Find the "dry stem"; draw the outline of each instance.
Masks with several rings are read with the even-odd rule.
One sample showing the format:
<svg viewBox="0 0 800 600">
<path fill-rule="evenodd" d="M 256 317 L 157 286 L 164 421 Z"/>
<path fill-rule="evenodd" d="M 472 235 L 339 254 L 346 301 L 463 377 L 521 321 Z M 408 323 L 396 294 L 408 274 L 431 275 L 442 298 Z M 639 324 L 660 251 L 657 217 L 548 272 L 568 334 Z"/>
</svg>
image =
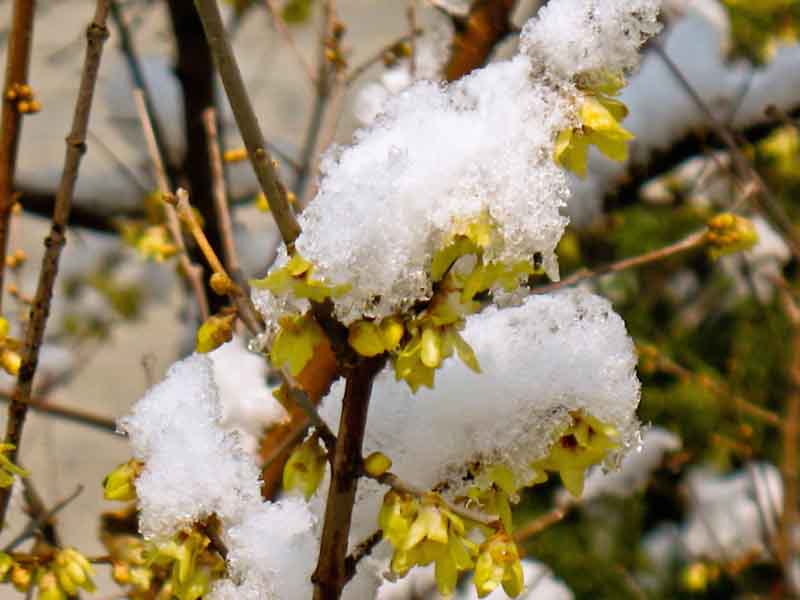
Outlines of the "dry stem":
<svg viewBox="0 0 800 600">
<path fill-rule="evenodd" d="M 210 47 L 238 126 L 260 186 L 268 201 L 277 225 L 287 246 L 291 246 L 300 233 L 300 227 L 289 204 L 285 187 L 280 180 L 275 163 L 269 153 L 255 113 L 246 91 L 242 77 L 225 30 L 216 0 L 195 0 L 195 5 L 202 21 Z"/>
<path fill-rule="evenodd" d="M 691 234 L 679 241 L 659 249 L 592 269 L 581 269 L 563 280 L 550 284 L 534 287 L 531 292 L 535 294 L 549 293 L 567 287 L 571 287 L 607 274 L 616 273 L 621 271 L 664 260 L 673 256 L 687 252 L 703 246 L 706 242 L 706 229 Z"/>
<path fill-rule="evenodd" d="M 8 231 L 11 209 L 14 203 L 13 192 L 13 184 L 22 118 L 21 114 L 17 109 L 16 103 L 5 96 L 14 84 L 27 84 L 36 4 L 35 0 L 14 0 L 13 11 L 7 48 L 5 78 L 2 90 L 2 112 L 0 116 L 0 313 L 2 309 L 5 265 L 8 242 Z"/>
<path fill-rule="evenodd" d="M 180 223 L 173 207 L 165 201 L 164 206 L 168 229 L 178 248 L 178 258 L 181 269 L 184 273 L 193 291 L 200 312 L 201 320 L 205 321 L 209 316 L 209 305 L 202 277 L 202 268 L 191 261 L 184 241 Z M 144 135 L 149 156 L 153 168 L 159 191 L 164 199 L 171 195 L 170 183 L 166 171 L 163 156 L 159 150 L 152 123 L 147 107 L 146 97 L 141 89 L 133 89 L 133 96 Z"/>
<path fill-rule="evenodd" d="M 108 36 L 106 25 L 108 10 L 108 0 L 97 0 L 94 17 L 87 30 L 87 47 L 71 130 L 66 140 L 66 151 L 63 171 L 57 194 L 50 232 L 45 241 L 45 249 L 36 292 L 25 334 L 20 371 L 9 408 L 4 442 L 14 446 L 8 453 L 9 460 L 16 462 L 41 347 L 48 316 L 62 248 L 66 242 L 66 231 L 81 159 L 86 150 L 85 141 L 103 45 Z M 0 530 L 4 523 L 10 497 L 11 487 L 0 489 Z"/>
</svg>

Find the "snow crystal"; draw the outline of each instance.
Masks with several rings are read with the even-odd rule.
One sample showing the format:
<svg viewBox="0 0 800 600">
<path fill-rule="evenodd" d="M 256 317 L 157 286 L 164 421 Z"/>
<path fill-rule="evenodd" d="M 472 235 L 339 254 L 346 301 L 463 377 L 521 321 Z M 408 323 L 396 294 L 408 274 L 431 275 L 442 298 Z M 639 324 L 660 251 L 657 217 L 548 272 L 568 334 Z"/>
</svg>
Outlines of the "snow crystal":
<svg viewBox="0 0 800 600">
<path fill-rule="evenodd" d="M 220 426 L 221 408 L 217 389 L 213 380 L 211 359 L 200 355 L 195 355 L 173 365 L 162 382 L 153 387 L 133 408 L 133 413 L 119 422 L 119 429 L 128 434 L 135 458 L 145 463 L 145 469 L 135 482 L 141 515 L 140 528 L 145 537 L 168 537 L 181 528 L 215 513 L 222 519 L 235 521 L 244 509 L 260 501 L 259 471 L 254 462 L 243 453 L 237 435 L 224 432 Z"/>
<path fill-rule="evenodd" d="M 521 40 L 521 51 L 531 56 L 536 64 L 556 81 L 569 81 L 581 75 L 593 75 L 603 71 L 626 72 L 638 65 L 640 48 L 645 41 L 661 29 L 657 19 L 661 0 L 561 0 L 557 2 L 550 2 L 541 8 L 539 18 L 529 21 L 523 29 Z"/>
<path fill-rule="evenodd" d="M 209 596 L 210 600 L 223 600 L 228 598 L 262 600 L 282 600 L 296 598 L 310 598 L 312 594 L 311 575 L 317 561 L 319 541 L 316 531 L 316 521 L 305 502 L 296 498 L 287 498 L 275 503 L 265 502 L 256 509 L 248 511 L 239 524 L 229 529 L 226 534 L 230 580 L 218 584 Z"/>
<path fill-rule="evenodd" d="M 264 358 L 247 350 L 242 338 L 237 338 L 221 346 L 209 354 L 213 365 L 213 375 L 218 388 L 222 406 L 221 426 L 226 429 L 234 429 L 242 433 L 242 443 L 250 450 L 254 449 L 265 428 L 286 418 L 286 411 L 272 395 L 267 383 L 267 364 Z"/>
<path fill-rule="evenodd" d="M 755 552 L 766 556 L 765 541 L 775 534 L 783 502 L 783 486 L 779 471 L 775 466 L 765 463 L 751 463 L 744 469 L 731 475 L 721 476 L 705 470 L 695 471 L 689 474 L 687 483 L 690 494 L 690 513 L 682 537 L 686 549 L 692 557 L 724 562 L 735 560 Z"/>
<path fill-rule="evenodd" d="M 422 389 L 414 395 L 388 371 L 379 375 L 375 382 L 364 445 L 365 454 L 381 450 L 393 460 L 392 471 L 412 484 L 428 488 L 447 481 L 455 494 L 469 462 L 476 460 L 506 464 L 517 472 L 523 474 L 530 462 L 545 457 L 556 431 L 569 421 L 569 411 L 581 410 L 616 427 L 627 437 L 636 429 L 635 410 L 639 401 L 639 383 L 635 374 L 636 354 L 623 322 L 605 299 L 576 290 L 552 295 L 531 296 L 519 307 L 500 309 L 492 307 L 468 319 L 463 335 L 476 352 L 483 373 L 475 374 L 459 361 L 449 361 L 439 370 L 435 390 Z M 352 539 L 360 540 L 374 530 L 381 496 L 385 490 L 370 480 L 359 483 Z M 343 386 L 338 383 L 321 408 L 321 415 L 336 430 Z"/>
</svg>

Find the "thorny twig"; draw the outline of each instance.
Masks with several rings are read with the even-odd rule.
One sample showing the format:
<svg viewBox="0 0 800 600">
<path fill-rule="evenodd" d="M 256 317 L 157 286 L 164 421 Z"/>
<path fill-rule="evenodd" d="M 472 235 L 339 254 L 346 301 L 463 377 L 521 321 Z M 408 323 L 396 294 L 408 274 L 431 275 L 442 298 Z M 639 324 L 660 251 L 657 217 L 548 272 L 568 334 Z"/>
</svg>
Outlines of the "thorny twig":
<svg viewBox="0 0 800 600">
<path fill-rule="evenodd" d="M 107 0 L 97 0 L 93 21 L 87 29 L 87 47 L 71 130 L 66 140 L 66 152 L 63 171 L 57 194 L 50 232 L 45 241 L 45 249 L 36 292 L 25 334 L 20 371 L 9 408 L 4 442 L 14 446 L 8 453 L 9 460 L 16 462 L 29 402 L 48 316 L 62 248 L 66 242 L 66 231 L 81 159 L 86 150 L 86 135 L 102 52 L 103 45 L 108 36 L 106 22 L 109 8 Z M 0 530 L 4 524 L 11 491 L 11 487 L 0 490 Z"/>
</svg>

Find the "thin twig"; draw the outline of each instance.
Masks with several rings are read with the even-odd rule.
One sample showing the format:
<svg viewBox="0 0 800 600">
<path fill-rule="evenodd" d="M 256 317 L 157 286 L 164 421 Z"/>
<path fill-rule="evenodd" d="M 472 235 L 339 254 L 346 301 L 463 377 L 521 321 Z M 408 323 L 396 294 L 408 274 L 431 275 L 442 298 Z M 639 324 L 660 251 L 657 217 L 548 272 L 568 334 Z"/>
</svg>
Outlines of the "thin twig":
<svg viewBox="0 0 800 600">
<path fill-rule="evenodd" d="M 208 41 L 242 137 L 261 188 L 269 203 L 272 214 L 287 246 L 291 246 L 300 233 L 300 227 L 288 201 L 286 189 L 281 181 L 274 161 L 268 152 L 266 144 L 251 102 L 247 94 L 242 77 L 225 30 L 216 0 L 195 0 L 195 5 L 202 21 Z"/>
<path fill-rule="evenodd" d="M 336 65 L 328 56 L 330 48 L 334 44 L 338 49 L 338 41 L 335 41 L 334 28 L 336 23 L 335 4 L 334 0 L 324 0 L 322 7 L 322 24 L 319 37 L 319 50 L 316 81 L 316 92 L 310 120 L 307 130 L 300 161 L 301 168 L 297 175 L 295 189 L 301 208 L 306 207 L 315 192 L 311 183 L 316 170 L 319 152 L 324 148 L 321 143 L 323 126 L 330 118 L 332 101 L 337 94 L 337 88 L 343 87 L 341 79 L 338 75 Z"/>
<path fill-rule="evenodd" d="M 423 33 L 423 29 L 419 28 L 412 33 L 407 33 L 399 37 L 388 44 L 380 48 L 380 50 L 349 71 L 343 82 L 345 87 L 349 87 L 374 65 L 381 63 L 388 50 L 406 42 L 411 42 L 417 37 Z"/>
<path fill-rule="evenodd" d="M 346 560 L 347 579 L 348 583 L 356 573 L 356 569 L 359 562 L 371 553 L 376 546 L 383 540 L 383 531 L 377 530 L 363 541 L 359 543 L 353 551 L 348 556 Z"/>
<path fill-rule="evenodd" d="M 753 197 L 757 200 L 758 206 L 775 224 L 782 233 L 794 256 L 800 261 L 800 236 L 791 220 L 780 205 L 763 179 L 742 151 L 730 130 L 722 123 L 716 117 L 685 76 L 659 43 L 654 43 L 653 47 L 673 75 L 693 101 L 713 130 L 729 149 L 736 170 L 740 178 L 745 185 L 745 196 L 750 195 L 751 189 Z"/>
<path fill-rule="evenodd" d="M 222 245 L 223 261 L 229 273 L 241 287 L 247 283 L 243 281 L 240 264 L 233 233 L 233 227 L 225 183 L 223 169 L 222 157 L 220 149 L 215 109 L 207 109 L 202 116 L 208 142 L 214 204 L 216 219 Z"/>
<path fill-rule="evenodd" d="M 298 61 L 312 85 L 316 83 L 316 76 L 311 65 L 305 58 L 299 50 L 292 34 L 282 16 L 274 0 L 265 0 L 265 5 L 279 34 L 283 37 L 288 48 Z"/>
<path fill-rule="evenodd" d="M 384 365 L 386 359 L 377 357 L 360 361 L 347 376 L 329 489 L 327 498 L 320 550 L 317 565 L 312 578 L 314 585 L 314 600 L 338 600 L 347 581 L 347 560 L 348 541 L 358 479 L 360 472 L 361 456 L 369 403 L 374 378 Z"/>
<path fill-rule="evenodd" d="M 574 503 L 569 503 L 563 506 L 559 506 L 544 514 L 530 521 L 523 527 L 517 530 L 513 536 L 515 541 L 519 543 L 524 541 L 538 534 L 542 531 L 559 522 L 566 516 L 574 505 Z"/>
<path fill-rule="evenodd" d="M 406 12 L 409 29 L 410 45 L 410 54 L 409 58 L 410 62 L 410 73 L 412 82 L 416 78 L 417 64 L 417 58 L 416 37 L 414 34 L 417 30 L 417 11 L 416 0 L 408 0 L 407 10 Z"/>
<path fill-rule="evenodd" d="M 118 0 L 110 0 L 110 15 L 119 35 L 119 48 L 125 60 L 133 88 L 141 90 L 146 111 L 150 118 L 151 127 L 155 145 L 158 149 L 159 154 L 164 162 L 165 172 L 174 173 L 174 167 L 171 163 L 171 158 L 169 154 L 149 87 L 146 80 L 134 43 Z"/>
<path fill-rule="evenodd" d="M 8 413 L 4 442 L 14 446 L 8 453 L 9 460 L 16 462 L 31 393 L 48 316 L 62 248 L 66 242 L 66 231 L 81 159 L 86 150 L 86 135 L 102 52 L 103 45 L 108 36 L 106 21 L 108 13 L 108 0 L 97 0 L 93 21 L 87 28 L 87 47 L 71 130 L 66 140 L 66 151 L 64 165 L 55 205 L 50 232 L 45 241 L 45 249 L 35 297 L 25 334 L 20 371 Z M 0 530 L 4 524 L 9 502 L 11 487 L 0 489 Z"/>
<path fill-rule="evenodd" d="M 532 288 L 532 293 L 537 294 L 548 293 L 585 282 L 605 275 L 618 272 L 667 259 L 680 254 L 702 247 L 706 242 L 706 229 L 691 234 L 679 241 L 659 249 L 592 269 L 581 269 L 563 280 L 553 283 Z"/>
<path fill-rule="evenodd" d="M 800 597 L 800 583 L 795 575 L 796 546 L 795 537 L 797 526 L 800 521 L 799 509 L 800 497 L 799 464 L 798 460 L 800 451 L 800 309 L 787 290 L 781 290 L 781 297 L 784 310 L 791 325 L 792 335 L 790 362 L 788 368 L 788 376 L 790 388 L 786 401 L 785 417 L 783 429 L 781 471 L 784 485 L 783 508 L 780 524 L 780 533 L 781 561 L 784 573 L 784 580 L 793 597 Z"/>
<path fill-rule="evenodd" d="M 35 531 L 41 528 L 49 522 L 56 514 L 62 510 L 79 496 L 82 492 L 84 488 L 82 485 L 78 485 L 74 492 L 59 502 L 51 509 L 42 513 L 30 521 L 23 531 L 3 548 L 3 552 L 10 553 L 35 533 Z"/>
<path fill-rule="evenodd" d="M 26 511 L 32 520 L 38 520 L 48 511 L 41 496 L 38 492 L 30 476 L 20 478 L 23 489 L 23 494 L 27 507 Z M 42 536 L 46 542 L 52 546 L 57 547 L 61 545 L 60 537 L 56 529 L 54 520 L 45 518 L 41 523 L 39 528 Z"/>
<path fill-rule="evenodd" d="M 14 178 L 22 119 L 22 115 L 17 109 L 17 104 L 6 94 L 15 85 L 27 84 L 32 40 L 34 19 L 36 4 L 35 0 L 14 0 L 13 11 L 7 48 L 5 76 L 2 91 L 2 111 L 0 115 L 0 313 L 2 309 L 5 265 L 8 242 L 8 227 L 14 200 L 13 196 Z"/>
<path fill-rule="evenodd" d="M 330 453 L 334 451 L 336 443 L 336 437 L 322 418 L 306 393 L 299 389 L 289 386 L 289 396 L 291 400 L 303 410 L 308 418 L 309 423 L 313 426 Z"/>
<path fill-rule="evenodd" d="M 260 315 L 254 306 L 250 297 L 230 276 L 206 237 L 191 208 L 186 190 L 179 188 L 174 196 L 170 195 L 166 196 L 167 204 L 175 203 L 175 207 L 180 218 L 188 226 L 193 237 L 212 270 L 216 274 L 222 275 L 230 284 L 227 288 L 227 293 L 235 305 L 238 315 L 253 335 L 257 335 L 264 331 L 264 325 Z"/>
<path fill-rule="evenodd" d="M 31 398 L 25 403 L 34 411 L 60 418 L 67 421 L 87 426 L 113 434 L 117 433 L 116 423 L 114 419 L 97 415 L 84 410 L 68 407 L 50 402 L 49 400 L 37 398 Z M 13 394 L 11 391 L 0 391 L 0 401 L 6 402 L 10 402 Z"/>
<path fill-rule="evenodd" d="M 178 249 L 178 258 L 181 269 L 184 273 L 192 289 L 203 321 L 209 318 L 209 305 L 202 277 L 202 268 L 191 261 L 183 236 L 179 220 L 174 209 L 168 202 L 164 202 L 164 206 L 167 226 Z M 133 96 L 141 126 L 143 131 L 150 160 L 159 191 L 164 199 L 171 195 L 170 183 L 167 175 L 163 158 L 158 148 L 150 116 L 147 110 L 146 98 L 142 90 L 134 89 Z"/>
</svg>

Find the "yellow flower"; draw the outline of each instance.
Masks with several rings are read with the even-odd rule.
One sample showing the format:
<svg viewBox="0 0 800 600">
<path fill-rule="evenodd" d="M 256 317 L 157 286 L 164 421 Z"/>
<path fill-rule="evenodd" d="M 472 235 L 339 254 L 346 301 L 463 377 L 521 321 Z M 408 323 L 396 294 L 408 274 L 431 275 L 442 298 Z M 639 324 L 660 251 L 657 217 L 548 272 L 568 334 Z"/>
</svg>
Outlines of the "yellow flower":
<svg viewBox="0 0 800 600">
<path fill-rule="evenodd" d="M 165 225 L 161 224 L 149 225 L 143 222 L 133 221 L 125 221 L 118 226 L 122 238 L 127 244 L 135 249 L 143 258 L 157 262 L 163 262 L 176 254 L 178 249 Z"/>
<path fill-rule="evenodd" d="M 507 532 L 513 531 L 513 524 L 510 500 L 516 493 L 519 487 L 513 474 L 509 468 L 503 465 L 494 465 L 485 469 L 485 474 L 476 478 L 480 483 L 473 486 L 467 491 L 467 497 L 479 505 L 483 512 L 498 516 Z"/>
<path fill-rule="evenodd" d="M 96 590 L 92 578 L 95 574 L 91 565 L 83 555 L 73 548 L 65 548 L 56 553 L 53 563 L 53 571 L 58 581 L 58 584 L 68 596 L 75 596 L 79 587 L 90 592 Z"/>
<path fill-rule="evenodd" d="M 15 563 L 13 558 L 8 554 L 4 552 L 0 552 L 0 581 L 4 580 Z"/>
<path fill-rule="evenodd" d="M 388 471 L 392 465 L 391 459 L 381 452 L 374 452 L 364 459 L 364 471 L 371 477 L 379 477 Z"/>
<path fill-rule="evenodd" d="M 351 324 L 349 328 L 348 341 L 349 345 L 359 354 L 366 357 L 376 356 L 385 352 L 395 350 L 403 337 L 405 331 L 402 321 L 397 317 L 387 317 L 378 324 L 372 321 L 362 319 Z"/>
<path fill-rule="evenodd" d="M 572 423 L 560 435 L 558 439 L 551 447 L 548 456 L 531 465 L 535 472 L 549 471 L 558 472 L 565 487 L 573 496 L 578 497 L 582 494 L 585 472 L 591 466 L 599 463 L 607 456 L 608 452 L 619 446 L 619 434 L 615 428 L 580 412 L 571 413 Z"/>
<path fill-rule="evenodd" d="M 133 459 L 121 464 L 105 477 L 102 484 L 104 489 L 104 499 L 112 501 L 131 501 L 136 499 L 136 491 L 134 483 L 141 471 L 144 465 L 139 461 Z"/>
<path fill-rule="evenodd" d="M 484 597 L 501 585 L 508 596 L 515 597 L 521 593 L 524 585 L 524 578 L 517 547 L 513 540 L 504 531 L 494 535 L 481 545 L 475 568 L 474 582 L 479 597 Z"/>
<path fill-rule="evenodd" d="M 292 377 L 296 377 L 313 357 L 315 350 L 319 345 L 327 342 L 327 336 L 311 314 L 299 316 L 287 316 L 280 319 L 280 329 L 273 342 L 270 355 L 271 361 L 274 367 L 286 370 Z"/>
<path fill-rule="evenodd" d="M 14 464 L 5 454 L 8 451 L 13 449 L 14 445 L 10 444 L 0 443 L 0 487 L 8 487 L 13 484 L 14 478 L 15 476 L 26 477 L 29 475 L 28 471 Z"/>
<path fill-rule="evenodd" d="M 37 586 L 38 587 L 37 600 L 67 600 L 67 593 L 59 584 L 56 574 L 52 571 L 45 571 L 39 576 Z"/>
<path fill-rule="evenodd" d="M 329 286 L 324 281 L 313 279 L 314 266 L 296 252 L 284 266 L 271 272 L 267 277 L 250 281 L 251 286 L 261 289 L 266 289 L 277 295 L 290 293 L 299 298 L 305 298 L 315 302 L 322 302 L 328 298 L 336 298 L 346 293 L 350 290 L 350 285 Z"/>
<path fill-rule="evenodd" d="M 324 475 L 327 458 L 325 450 L 321 447 L 317 435 L 311 435 L 308 439 L 294 449 L 284 467 L 283 474 L 283 486 L 286 491 L 299 490 L 307 500 L 315 493 Z"/>
<path fill-rule="evenodd" d="M 625 162 L 628 157 L 628 142 L 635 137 L 620 125 L 620 121 L 627 115 L 627 109 L 623 103 L 615 99 L 602 95 L 587 94 L 583 99 L 578 116 L 581 124 L 579 128 L 563 130 L 557 136 L 554 156 L 556 163 L 582 177 L 586 177 L 589 146 L 594 145 L 608 158 L 620 162 Z"/>
<path fill-rule="evenodd" d="M 439 592 L 446 597 L 454 592 L 459 572 L 470 568 L 474 565 L 473 557 L 477 549 L 473 543 L 465 537 L 466 529 L 463 521 L 443 505 L 436 494 L 429 494 L 421 500 L 391 491 L 386 494 L 379 516 L 379 524 L 386 538 L 395 548 L 390 567 L 396 574 L 403 576 L 414 566 L 435 563 L 435 578 Z"/>
</svg>

